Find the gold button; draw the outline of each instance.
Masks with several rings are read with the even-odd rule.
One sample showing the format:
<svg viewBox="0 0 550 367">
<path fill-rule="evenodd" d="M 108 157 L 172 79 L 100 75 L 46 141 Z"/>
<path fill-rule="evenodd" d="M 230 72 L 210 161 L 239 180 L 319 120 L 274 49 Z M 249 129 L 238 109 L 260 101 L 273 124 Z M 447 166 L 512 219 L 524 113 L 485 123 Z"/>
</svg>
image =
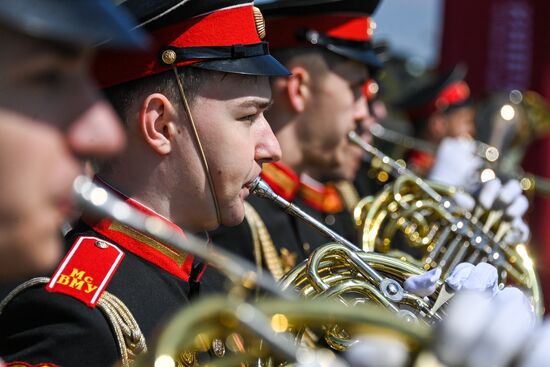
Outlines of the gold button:
<svg viewBox="0 0 550 367">
<path fill-rule="evenodd" d="M 176 52 L 173 50 L 170 49 L 163 51 L 161 56 L 162 60 L 165 64 L 169 65 L 173 64 L 176 60 Z"/>
<path fill-rule="evenodd" d="M 214 355 L 219 358 L 224 356 L 226 351 L 225 348 L 223 341 L 217 338 L 215 338 L 212 342 L 212 346 L 211 348 Z"/>
<path fill-rule="evenodd" d="M 196 357 L 194 352 L 187 351 L 183 351 L 185 352 L 180 353 L 180 361 L 185 367 L 189 366 L 194 366 L 196 361 Z"/>
<path fill-rule="evenodd" d="M 106 243 L 103 241 L 96 241 L 95 244 L 98 248 L 105 249 L 108 247 L 107 243 Z"/>
</svg>

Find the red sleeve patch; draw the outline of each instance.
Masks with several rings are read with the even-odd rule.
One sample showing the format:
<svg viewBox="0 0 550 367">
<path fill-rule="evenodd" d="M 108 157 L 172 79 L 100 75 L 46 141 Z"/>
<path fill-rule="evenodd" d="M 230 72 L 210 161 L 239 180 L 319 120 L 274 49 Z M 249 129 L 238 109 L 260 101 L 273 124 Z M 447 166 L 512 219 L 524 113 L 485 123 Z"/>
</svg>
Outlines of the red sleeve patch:
<svg viewBox="0 0 550 367">
<path fill-rule="evenodd" d="M 25 362 L 11 362 L 7 364 L 6 367 L 59 367 L 58 365 L 50 363 L 41 363 L 33 365 L 30 364 Z"/>
<path fill-rule="evenodd" d="M 83 302 L 91 308 L 95 308 L 100 296 L 106 288 L 124 256 L 124 253 L 116 246 L 99 238 L 93 237 L 78 237 L 71 249 L 53 275 L 50 281 L 46 286 L 47 291 L 55 293 L 62 293 L 73 297 Z"/>
</svg>

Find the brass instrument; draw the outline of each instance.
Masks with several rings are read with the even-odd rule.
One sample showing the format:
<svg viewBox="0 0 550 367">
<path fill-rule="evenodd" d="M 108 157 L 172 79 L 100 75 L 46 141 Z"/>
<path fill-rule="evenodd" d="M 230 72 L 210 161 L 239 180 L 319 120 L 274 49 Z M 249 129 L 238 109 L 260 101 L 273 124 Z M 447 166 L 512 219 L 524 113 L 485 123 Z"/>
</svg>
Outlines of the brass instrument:
<svg viewBox="0 0 550 367">
<path fill-rule="evenodd" d="M 508 93 L 499 93 L 492 96 L 490 100 L 478 107 L 478 119 L 482 120 L 478 127 L 478 140 L 475 140 L 475 155 L 483 159 L 486 163 L 484 168 L 480 173 L 480 181 L 485 182 L 496 177 L 507 179 L 517 179 L 521 184 L 524 191 L 532 191 L 545 196 L 550 196 L 550 179 L 523 171 L 521 164 L 528 144 L 534 140 L 545 136 L 550 129 L 550 108 L 544 98 L 534 91 L 525 91 L 513 90 Z M 437 146 L 427 141 L 388 128 L 378 123 L 374 123 L 369 128 L 370 133 L 375 137 L 383 141 L 388 142 L 407 149 L 411 149 L 435 155 L 437 151 Z"/>
<path fill-rule="evenodd" d="M 401 345 L 408 355 L 408 359 L 403 366 L 410 366 L 431 343 L 431 330 L 427 326 L 408 323 L 398 319 L 386 310 L 370 305 L 359 305 L 350 309 L 329 299 L 305 300 L 262 299 L 253 305 L 235 299 L 219 297 L 205 298 L 182 310 L 172 318 L 160 335 L 154 353 L 144 356 L 133 365 L 137 367 L 163 367 L 198 366 L 199 352 L 206 352 L 213 340 L 223 341 L 225 348 L 224 354 L 212 358 L 207 362 L 207 366 L 309 366 L 328 367 L 349 366 L 342 355 L 338 356 L 330 350 L 303 344 L 304 330 L 322 333 L 327 324 L 337 324 L 353 336 L 367 335 L 393 340 Z M 296 349 L 296 355 L 287 355 L 266 342 L 266 334 L 281 338 Z M 173 363 L 173 356 L 179 357 L 177 365 Z M 267 330 L 259 326 L 267 323 Z M 193 354 L 187 351 L 198 351 Z"/>
<path fill-rule="evenodd" d="M 436 155 L 437 150 L 437 146 L 427 141 L 411 136 L 402 133 L 385 127 L 375 121 L 369 128 L 370 133 L 375 137 L 382 140 L 408 149 L 412 149 Z M 495 146 L 484 143 L 480 141 L 475 141 L 476 146 L 475 155 L 489 162 L 494 162 L 498 160 L 500 155 L 499 151 Z"/>
<path fill-rule="evenodd" d="M 498 177 L 519 179 L 525 191 L 533 191 L 546 196 L 550 195 L 550 180 L 524 171 L 521 166 L 528 145 L 536 139 L 542 138 L 547 135 L 550 129 L 550 108 L 544 98 L 539 94 L 533 91 L 525 91 L 513 90 L 509 92 L 497 93 L 478 107 L 478 118 L 483 121 L 478 128 L 478 134 L 481 139 L 494 146 L 501 152 L 501 158 L 485 169 L 490 170 Z"/>
<path fill-rule="evenodd" d="M 214 247 L 207 247 L 189 235 L 187 240 L 155 218 L 133 210 L 125 203 L 94 184 L 88 178 L 79 178 L 74 186 L 79 199 L 85 208 L 116 220 L 175 248 L 192 253 L 211 262 L 244 289 L 251 289 L 257 285 L 277 297 L 264 299 L 254 303 L 248 302 L 242 292 L 232 292 L 226 297 L 206 297 L 178 312 L 160 333 L 156 343 L 150 345 L 148 354 L 139 356 L 133 366 L 138 367 L 172 367 L 195 366 L 202 364 L 201 355 L 206 355 L 210 358 L 206 363 L 210 366 L 349 366 L 345 354 L 337 354 L 319 347 L 314 335 L 325 335 L 326 342 L 335 349 L 346 349 L 359 337 L 366 335 L 399 344 L 407 357 L 398 365 L 418 367 L 439 366 L 428 349 L 433 343 L 432 329 L 426 324 L 411 322 L 419 317 L 428 321 L 438 320 L 441 314 L 439 298 L 432 297 L 427 301 L 402 291 L 401 280 L 413 274 L 419 274 L 424 271 L 411 264 L 385 255 L 363 252 L 318 223 L 310 222 L 338 242 L 321 248 L 308 260 L 309 268 L 305 263 L 287 275 L 282 281 L 283 288 L 295 288 L 308 299 L 297 299 L 291 293 L 279 290 L 272 281 L 255 273 L 251 264 Z M 287 211 L 310 220 L 306 214 L 287 202 L 276 199 Z M 258 181 L 254 192 L 275 199 L 266 185 Z M 369 303 L 382 304 L 386 310 Z"/>
<path fill-rule="evenodd" d="M 439 298 L 440 292 L 434 293 L 428 301 L 404 290 L 402 284 L 409 276 L 424 273 L 420 268 L 400 260 L 383 255 L 363 252 L 356 246 L 327 227 L 293 204 L 276 194 L 261 178 L 257 178 L 250 187 L 250 192 L 255 195 L 273 201 L 287 213 L 307 223 L 334 242 L 316 249 L 308 259 L 285 275 L 280 281 L 284 289 L 292 288 L 299 291 L 301 295 L 315 298 L 337 297 L 345 304 L 349 304 L 349 298 L 354 303 L 366 301 L 381 305 L 396 313 L 408 321 L 416 321 L 420 318 L 429 324 L 442 319 L 440 307 L 444 301 Z M 344 339 L 336 341 L 329 344 L 336 349 L 346 349 L 348 341 Z"/>
<path fill-rule="evenodd" d="M 489 262 L 498 269 L 501 286 L 509 282 L 523 288 L 530 297 L 536 314 L 541 317 L 543 313 L 543 303 L 539 278 L 535 270 L 534 264 L 523 244 L 508 246 L 501 243 L 510 226 L 502 211 L 487 211 L 478 206 L 473 214 L 455 205 L 453 197 L 457 192 L 455 188 L 439 184 L 427 182 L 362 140 L 357 134 L 352 131 L 349 135 L 350 140 L 391 167 L 396 182 L 386 186 L 377 196 L 362 199 L 354 210 L 354 218 L 360 232 L 362 246 L 365 251 L 374 251 L 391 255 L 421 267 L 425 270 L 442 267 L 444 279 L 459 262 L 469 262 L 475 264 L 482 262 Z M 397 251 L 398 244 L 407 251 Z M 412 252 L 415 256 L 407 255 Z"/>
<path fill-rule="evenodd" d="M 372 305 L 361 305 L 351 308 L 343 308 L 342 304 L 330 299 L 319 299 L 311 300 L 297 299 L 293 293 L 284 291 L 269 278 L 256 273 L 252 264 L 213 246 L 206 246 L 188 233 L 186 239 L 156 218 L 134 210 L 124 202 L 93 183 L 89 178 L 82 176 L 75 181 L 74 188 L 79 204 L 91 214 L 109 217 L 140 232 L 177 249 L 191 253 L 210 262 L 243 289 L 261 288 L 273 297 L 254 303 L 247 302 L 245 293 L 232 291 L 227 297 L 206 297 L 177 313 L 161 332 L 157 341 L 146 355 L 139 356 L 133 365 L 137 367 L 153 366 L 164 367 L 198 366 L 199 355 L 209 353 L 213 356 L 208 366 L 265 365 L 271 366 L 281 362 L 287 365 L 330 366 L 347 366 L 344 360 L 328 350 L 318 347 L 315 343 L 307 345 L 302 340 L 313 341 L 303 335 L 306 329 L 322 333 L 328 325 L 338 325 L 353 335 L 380 335 L 386 338 L 393 338 L 407 350 L 412 363 L 430 341 L 429 330 L 426 325 L 411 324 L 380 308 Z M 371 270 L 369 275 L 385 279 L 377 271 Z"/>
</svg>

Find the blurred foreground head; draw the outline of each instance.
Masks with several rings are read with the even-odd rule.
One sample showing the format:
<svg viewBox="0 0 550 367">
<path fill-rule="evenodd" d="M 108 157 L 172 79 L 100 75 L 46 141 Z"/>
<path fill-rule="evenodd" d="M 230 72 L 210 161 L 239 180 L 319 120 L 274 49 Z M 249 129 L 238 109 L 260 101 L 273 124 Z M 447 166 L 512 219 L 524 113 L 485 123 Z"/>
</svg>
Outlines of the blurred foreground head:
<svg viewBox="0 0 550 367">
<path fill-rule="evenodd" d="M 130 19 L 107 0 L 65 1 L 59 0 L 20 0 L 0 3 L 0 43 L 5 51 L 0 54 L 0 188 L 0 279 L 4 280 L 47 270 L 53 265 L 62 253 L 59 228 L 72 211 L 72 182 L 82 169 L 80 159 L 90 157 L 105 157 L 117 152 L 123 147 L 124 137 L 115 114 L 101 97 L 88 72 L 94 45 L 101 43 L 106 47 L 143 48 L 147 43 L 142 33 L 130 30 L 134 25 Z"/>
</svg>

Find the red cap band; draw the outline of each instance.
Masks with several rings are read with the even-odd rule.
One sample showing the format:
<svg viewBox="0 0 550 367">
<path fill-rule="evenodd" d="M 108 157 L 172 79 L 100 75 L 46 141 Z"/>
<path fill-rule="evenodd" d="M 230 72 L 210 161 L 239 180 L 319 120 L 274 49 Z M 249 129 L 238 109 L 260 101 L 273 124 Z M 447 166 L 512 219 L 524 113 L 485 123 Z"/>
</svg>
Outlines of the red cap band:
<svg viewBox="0 0 550 367">
<path fill-rule="evenodd" d="M 101 87 L 107 87 L 159 73 L 171 69 L 160 61 L 160 51 L 170 46 L 177 48 L 192 47 L 206 47 L 256 44 L 261 42 L 254 18 L 253 4 L 248 4 L 224 9 L 182 21 L 170 26 L 151 32 L 153 39 L 153 45 L 150 52 L 143 53 L 129 52 L 104 51 L 99 54 L 94 65 L 94 72 Z M 198 60 L 185 60 L 175 63 L 176 66 L 184 66 L 202 61 Z"/>
<path fill-rule="evenodd" d="M 270 18 L 266 19 L 267 35 L 268 40 L 272 49 L 294 47 L 299 47 L 310 43 L 301 40 L 296 36 L 298 31 L 305 29 L 311 29 L 330 37 L 353 41 L 370 41 L 373 33 L 373 23 L 370 17 L 354 15 L 323 15 L 300 16 L 278 17 Z"/>
<path fill-rule="evenodd" d="M 466 82 L 462 81 L 458 81 L 448 86 L 439 94 L 434 103 L 435 107 L 440 110 L 444 110 L 450 106 L 461 103 L 465 101 L 469 98 L 470 94 L 470 90 Z"/>
<path fill-rule="evenodd" d="M 450 84 L 441 91 L 434 100 L 433 100 L 428 104 L 412 110 L 407 113 L 412 120 L 426 117 L 437 111 L 444 111 L 450 107 L 466 102 L 470 96 L 470 90 L 468 84 L 464 81 L 460 80 Z"/>
</svg>

